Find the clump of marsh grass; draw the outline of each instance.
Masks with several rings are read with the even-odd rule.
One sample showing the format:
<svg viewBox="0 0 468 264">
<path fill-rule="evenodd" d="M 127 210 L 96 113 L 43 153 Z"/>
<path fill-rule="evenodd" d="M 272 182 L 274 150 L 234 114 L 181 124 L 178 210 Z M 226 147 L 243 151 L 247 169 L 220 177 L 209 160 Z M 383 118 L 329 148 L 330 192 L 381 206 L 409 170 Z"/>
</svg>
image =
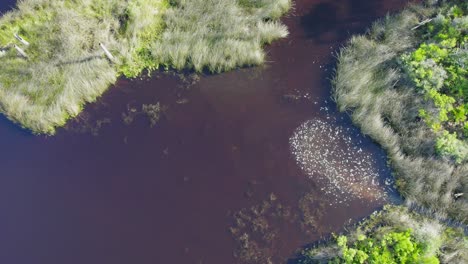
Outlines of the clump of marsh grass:
<svg viewBox="0 0 468 264">
<path fill-rule="evenodd" d="M 198 71 L 207 70 L 211 72 L 219 72 L 233 69 L 242 66 L 257 65 L 263 63 L 266 58 L 262 48 L 263 44 L 269 43 L 273 40 L 287 36 L 288 32 L 285 26 L 276 20 L 291 7 L 291 0 L 264 0 L 260 1 L 246 0 L 237 1 L 233 0 L 192 0 L 188 1 L 174 0 L 173 5 L 165 14 L 166 29 L 159 40 L 151 47 L 153 56 L 159 58 L 161 63 L 171 66 L 178 70 L 188 68 Z"/>
<path fill-rule="evenodd" d="M 436 155 L 434 146 L 437 137 L 419 117 L 419 109 L 430 107 L 408 79 L 399 64 L 398 59 L 401 54 L 415 48 L 419 40 L 415 30 L 410 30 L 425 18 L 435 16 L 437 9 L 430 6 L 411 6 L 395 16 L 389 16 L 373 25 L 366 36 L 354 36 L 338 55 L 338 63 L 334 80 L 334 97 L 341 111 L 349 111 L 354 123 L 358 125 L 364 133 L 368 135 L 385 148 L 395 173 L 397 187 L 407 200 L 435 210 L 442 216 L 455 218 L 466 223 L 468 215 L 468 202 L 466 196 L 468 192 L 468 177 L 467 164 L 457 164 L 451 160 Z"/>
</svg>

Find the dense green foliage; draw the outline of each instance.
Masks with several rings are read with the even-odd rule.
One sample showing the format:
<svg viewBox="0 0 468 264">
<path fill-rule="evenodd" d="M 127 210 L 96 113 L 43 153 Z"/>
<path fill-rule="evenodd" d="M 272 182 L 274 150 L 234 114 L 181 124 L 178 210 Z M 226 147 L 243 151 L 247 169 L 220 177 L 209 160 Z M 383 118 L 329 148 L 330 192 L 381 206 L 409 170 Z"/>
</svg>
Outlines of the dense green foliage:
<svg viewBox="0 0 468 264">
<path fill-rule="evenodd" d="M 65 124 L 66 120 L 78 114 L 85 103 L 94 101 L 121 75 L 136 77 L 146 70 L 151 71 L 160 68 L 190 69 L 201 71 L 221 72 L 248 65 L 257 65 L 264 62 L 264 52 L 261 45 L 287 35 L 287 28 L 277 20 L 291 7 L 291 0 L 238 1 L 234 0 L 86 0 L 67 0 L 63 1 L 47 0 L 25 0 L 18 3 L 18 9 L 9 12 L 0 18 L 0 104 L 0 109 L 8 118 L 37 133 L 53 134 L 56 128 Z M 105 52 L 101 47 L 101 43 L 110 51 L 112 58 L 104 56 Z M 25 39 L 29 44 L 16 39 L 15 34 Z"/>
<path fill-rule="evenodd" d="M 374 214 L 368 219 L 358 225 L 347 235 L 335 236 L 330 243 L 316 247 L 312 247 L 302 250 L 297 263 L 302 264 L 324 263 L 333 264 L 359 264 L 363 263 L 370 264 L 376 263 L 383 264 L 408 264 L 419 263 L 423 264 L 450 263 L 464 263 L 468 256 L 468 241 L 462 229 L 449 227 L 438 221 L 410 211 L 406 208 L 401 206 L 386 206 L 383 211 Z"/>
<path fill-rule="evenodd" d="M 454 157 L 458 163 L 468 158 L 468 143 L 464 141 L 468 134 L 468 53 L 468 11 L 465 4 L 461 7 L 455 5 L 440 13 L 433 19 L 419 29 L 423 41 L 416 50 L 401 55 L 403 64 L 415 85 L 424 95 L 429 104 L 424 108 L 420 108 L 420 115 L 431 128 L 435 132 L 439 134 L 436 145 L 436 149 L 439 154 Z"/>
<path fill-rule="evenodd" d="M 415 263 L 436 264 L 440 263 L 436 256 L 426 256 L 426 246 L 421 242 L 415 241 L 415 238 L 411 236 L 411 229 L 409 229 L 404 232 L 389 232 L 383 235 L 383 237 L 366 237 L 365 235 L 361 235 L 356 242 L 349 246 L 347 242 L 347 237 L 342 235 L 337 238 L 337 243 L 342 252 L 342 256 L 334 259 L 329 263 L 344 263 L 348 264 L 361 263 L 381 263 L 396 264 Z"/>
</svg>

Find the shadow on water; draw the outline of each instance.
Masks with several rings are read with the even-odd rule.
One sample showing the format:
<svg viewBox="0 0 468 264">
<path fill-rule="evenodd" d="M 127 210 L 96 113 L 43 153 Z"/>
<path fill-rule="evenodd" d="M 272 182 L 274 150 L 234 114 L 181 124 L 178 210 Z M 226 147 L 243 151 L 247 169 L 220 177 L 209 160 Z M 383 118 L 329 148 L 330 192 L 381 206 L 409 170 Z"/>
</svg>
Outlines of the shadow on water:
<svg viewBox="0 0 468 264">
<path fill-rule="evenodd" d="M 0 121 L 0 167 L 0 263 L 41 264 L 216 263 L 263 263 L 267 260 L 284 264 L 301 246 L 341 230 L 344 223 L 362 218 L 383 204 L 358 199 L 347 205 L 330 205 L 313 175 L 308 175 L 299 167 L 289 144 L 290 136 L 307 120 L 335 117 L 341 127 L 352 128 L 349 118 L 337 112 L 329 98 L 332 57 L 350 33 L 364 31 L 374 18 L 399 9 L 406 3 L 402 0 L 358 1 L 338 1 L 298 0 L 293 14 L 284 19 L 291 32 L 290 37 L 267 47 L 270 61 L 266 66 L 239 70 L 219 75 L 197 75 L 169 73 L 155 73 L 152 77 L 133 80 L 121 79 L 95 103 L 88 105 L 83 113 L 52 137 L 30 135 L 2 117 Z M 363 150 L 374 158 L 377 169 L 387 178 L 389 173 L 382 150 L 361 134 L 352 138 L 363 142 Z M 3 8 L 12 4 L 2 1 Z"/>
<path fill-rule="evenodd" d="M 314 5 L 308 12 L 301 17 L 300 22 L 305 31 L 307 37 L 319 43 L 328 43 L 331 41 L 337 41 L 342 42 L 347 40 L 352 34 L 359 33 L 363 33 L 369 25 L 369 22 L 384 16 L 386 11 L 392 11 L 392 7 L 400 4 L 405 1 L 392 0 L 388 1 L 371 1 L 353 0 L 341 1 L 323 0 Z"/>
<path fill-rule="evenodd" d="M 2 14 L 8 11 L 13 9 L 16 5 L 16 0 L 2 0 L 2 1 L 0 5 L 0 14 Z"/>
<path fill-rule="evenodd" d="M 336 29 L 338 27 L 337 23 L 338 9 L 335 3 L 319 3 L 306 15 L 301 18 L 301 23 L 304 28 L 306 32 L 308 37 L 318 39 L 326 33 Z"/>
</svg>

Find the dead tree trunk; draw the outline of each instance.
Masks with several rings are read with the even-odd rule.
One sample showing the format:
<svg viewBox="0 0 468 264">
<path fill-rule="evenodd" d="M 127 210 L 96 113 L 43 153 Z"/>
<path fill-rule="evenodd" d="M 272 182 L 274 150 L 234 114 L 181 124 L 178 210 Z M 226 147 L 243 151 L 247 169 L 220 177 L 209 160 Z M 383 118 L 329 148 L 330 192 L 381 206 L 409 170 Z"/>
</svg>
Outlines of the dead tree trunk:
<svg viewBox="0 0 468 264">
<path fill-rule="evenodd" d="M 16 45 L 14 45 L 14 47 L 18 52 L 21 56 L 27 59 L 28 57 L 24 50 L 19 47 Z"/>
<path fill-rule="evenodd" d="M 21 37 L 17 34 L 14 34 L 14 37 L 20 42 L 24 45 L 28 46 L 30 45 L 29 42 L 28 42 Z"/>
</svg>

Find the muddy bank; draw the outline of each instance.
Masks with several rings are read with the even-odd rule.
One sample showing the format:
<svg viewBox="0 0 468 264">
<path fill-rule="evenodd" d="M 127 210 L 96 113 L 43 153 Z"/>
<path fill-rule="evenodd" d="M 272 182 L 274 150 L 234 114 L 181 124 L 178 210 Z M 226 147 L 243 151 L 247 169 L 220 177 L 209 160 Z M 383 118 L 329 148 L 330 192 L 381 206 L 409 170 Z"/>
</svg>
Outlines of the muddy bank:
<svg viewBox="0 0 468 264">
<path fill-rule="evenodd" d="M 179 76 L 171 74 L 156 74 L 152 77 L 131 81 L 122 79 L 95 104 L 88 105 L 82 115 L 53 137 L 35 137 L 1 117 L 0 122 L 0 164 L 2 168 L 0 176 L 0 262 L 24 264 L 99 263 L 235 263 L 234 250 L 242 246 L 241 235 L 247 232 L 265 256 L 280 264 L 293 255 L 295 249 L 333 231 L 338 231 L 345 222 L 365 216 L 383 204 L 359 199 L 349 201 L 349 206 L 330 205 L 323 201 L 324 195 L 318 183 L 299 167 L 290 150 L 289 139 L 297 128 L 310 119 L 324 119 L 328 115 L 334 116 L 342 127 L 352 127 L 347 117 L 336 113 L 329 99 L 332 54 L 350 34 L 364 31 L 371 21 L 387 12 L 401 8 L 407 1 L 297 1 L 295 11 L 284 20 L 290 28 L 290 37 L 269 47 L 269 63 L 263 67 L 241 70 L 214 76 Z M 372 156 L 384 176 L 389 174 L 382 151 L 367 138 L 361 136 L 363 143 L 363 151 Z M 143 105 L 158 104 L 163 108 L 159 121 L 151 128 L 151 119 L 143 110 Z M 260 217 L 268 225 L 267 232 L 276 234 L 271 241 L 252 228 Z M 272 192 L 275 198 L 272 206 L 262 214 L 255 213 L 265 201 L 271 201 Z M 230 227 L 240 230 L 234 237 Z M 287 209 L 277 213 L 278 204 Z M 237 225 L 239 216 L 245 225 Z M 131 114 L 131 122 L 124 121 Z"/>
</svg>

